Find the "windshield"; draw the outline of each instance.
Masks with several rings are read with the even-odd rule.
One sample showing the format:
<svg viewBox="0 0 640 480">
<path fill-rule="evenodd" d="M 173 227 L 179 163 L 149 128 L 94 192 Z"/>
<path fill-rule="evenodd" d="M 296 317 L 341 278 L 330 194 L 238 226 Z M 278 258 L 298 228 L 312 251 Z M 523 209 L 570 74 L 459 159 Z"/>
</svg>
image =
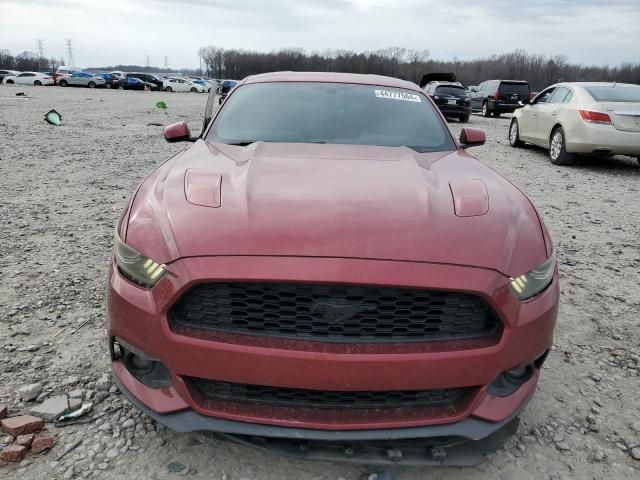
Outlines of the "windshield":
<svg viewBox="0 0 640 480">
<path fill-rule="evenodd" d="M 299 143 L 318 143 L 393 146 L 406 146 L 421 152 L 455 150 L 455 145 L 448 131 L 430 103 L 423 96 L 408 90 L 377 86 L 349 84 L 300 82 L 280 82 L 245 85 L 236 90 L 225 103 L 207 136 L 208 141 L 244 145 L 257 141 Z"/>
<path fill-rule="evenodd" d="M 605 102 L 640 102 L 640 86 L 602 86 L 584 87 L 596 101 Z"/>
<path fill-rule="evenodd" d="M 436 94 L 446 95 L 463 96 L 467 96 L 466 90 L 461 86 L 438 86 L 435 91 Z"/>
</svg>

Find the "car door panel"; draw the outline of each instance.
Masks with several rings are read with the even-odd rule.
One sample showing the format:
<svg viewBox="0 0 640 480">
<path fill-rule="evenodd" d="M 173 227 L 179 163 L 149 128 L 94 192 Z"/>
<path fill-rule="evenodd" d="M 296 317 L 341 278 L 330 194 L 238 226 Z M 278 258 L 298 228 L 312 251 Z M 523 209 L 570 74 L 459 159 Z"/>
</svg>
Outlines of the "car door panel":
<svg viewBox="0 0 640 480">
<path fill-rule="evenodd" d="M 551 131 L 558 121 L 558 114 L 563 104 L 563 100 L 570 91 L 568 88 L 561 86 L 555 89 L 548 102 L 542 105 L 538 115 L 536 124 L 537 136 L 543 144 L 543 146 L 549 146 Z"/>
</svg>

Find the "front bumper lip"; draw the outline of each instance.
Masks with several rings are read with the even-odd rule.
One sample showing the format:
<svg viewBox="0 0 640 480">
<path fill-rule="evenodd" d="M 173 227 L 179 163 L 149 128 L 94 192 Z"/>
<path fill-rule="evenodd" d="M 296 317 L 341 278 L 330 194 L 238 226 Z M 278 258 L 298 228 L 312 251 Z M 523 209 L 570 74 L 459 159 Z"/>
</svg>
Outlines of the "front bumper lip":
<svg viewBox="0 0 640 480">
<path fill-rule="evenodd" d="M 149 408 L 137 399 L 124 385 L 116 375 L 115 382 L 122 393 L 143 412 L 158 422 L 177 432 L 210 431 L 229 434 L 319 441 L 367 441 L 413 439 L 456 436 L 472 440 L 481 440 L 491 435 L 504 427 L 520 414 L 533 395 L 533 390 L 524 402 L 505 419 L 498 422 L 492 422 L 470 417 L 455 423 L 417 427 L 353 430 L 337 431 L 277 426 L 228 420 L 211 417 L 200 414 L 191 409 L 165 414 L 159 413 Z"/>
</svg>

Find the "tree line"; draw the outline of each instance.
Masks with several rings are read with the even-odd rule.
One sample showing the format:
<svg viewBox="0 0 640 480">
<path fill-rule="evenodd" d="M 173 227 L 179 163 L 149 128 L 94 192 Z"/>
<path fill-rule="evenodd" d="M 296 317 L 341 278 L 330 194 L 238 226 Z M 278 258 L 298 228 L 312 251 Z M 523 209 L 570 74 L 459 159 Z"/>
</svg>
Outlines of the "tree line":
<svg viewBox="0 0 640 480">
<path fill-rule="evenodd" d="M 207 46 L 199 49 L 199 55 L 206 68 L 206 75 L 215 78 L 241 79 L 249 75 L 281 70 L 302 71 L 323 71 L 387 75 L 418 83 L 423 75 L 430 72 L 453 72 L 464 85 L 476 85 L 488 79 L 510 79 L 527 80 L 535 91 L 561 81 L 613 81 L 631 83 L 640 83 L 640 63 L 627 63 L 617 66 L 587 66 L 570 63 L 565 55 L 550 56 L 538 54 L 530 54 L 523 50 L 471 60 L 458 60 L 443 61 L 431 59 L 429 51 L 392 47 L 375 51 L 358 53 L 346 50 L 330 50 L 308 53 L 298 48 L 290 48 L 269 52 L 262 52 Z"/>
<path fill-rule="evenodd" d="M 345 50 L 328 50 L 308 53 L 301 48 L 288 48 L 270 52 L 261 52 L 208 46 L 200 48 L 198 52 L 206 71 L 200 73 L 218 79 L 241 79 L 249 75 L 275 71 L 324 71 L 387 75 L 412 81 L 418 83 L 423 75 L 430 72 L 453 72 L 465 86 L 476 85 L 488 79 L 516 79 L 527 80 L 535 91 L 560 81 L 613 81 L 640 84 L 640 63 L 627 63 L 615 66 L 588 66 L 569 63 L 565 55 L 548 56 L 537 54 L 530 54 L 523 50 L 471 60 L 460 60 L 456 58 L 446 61 L 432 59 L 428 50 L 419 50 L 394 47 L 368 52 L 356 52 Z M 63 58 L 45 58 L 28 51 L 14 56 L 7 49 L 0 49 L 0 68 L 22 71 L 54 71 L 65 62 Z M 145 67 L 133 65 L 118 65 L 113 67 L 102 67 L 105 70 L 142 71 L 158 72 L 163 70 L 157 67 Z M 186 69 L 174 70 L 166 68 L 166 72 L 196 73 L 198 70 Z"/>
<path fill-rule="evenodd" d="M 15 56 L 14 57 L 8 49 L 0 49 L 0 68 L 4 69 L 22 71 L 46 71 L 55 72 L 58 67 L 64 64 L 64 58 L 50 58 L 42 57 L 32 52 L 28 51 L 23 52 Z"/>
</svg>

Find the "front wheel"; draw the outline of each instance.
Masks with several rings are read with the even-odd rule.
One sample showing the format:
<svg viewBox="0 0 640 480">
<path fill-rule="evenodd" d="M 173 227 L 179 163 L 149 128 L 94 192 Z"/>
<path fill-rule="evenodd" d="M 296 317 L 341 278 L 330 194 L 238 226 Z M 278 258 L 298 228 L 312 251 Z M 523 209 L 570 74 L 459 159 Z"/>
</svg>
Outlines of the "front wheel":
<svg viewBox="0 0 640 480">
<path fill-rule="evenodd" d="M 67 87 L 68 85 L 69 84 L 65 81 L 63 80 L 59 82 L 59 86 L 63 87 Z"/>
<path fill-rule="evenodd" d="M 34 86 L 42 86 L 42 82 L 38 80 L 37 79 L 34 83 Z"/>
<path fill-rule="evenodd" d="M 566 151 L 566 140 L 564 131 L 562 127 L 558 127 L 552 132 L 549 153 L 550 160 L 554 165 L 565 166 L 574 164 L 575 160 L 574 155 Z"/>
<path fill-rule="evenodd" d="M 197 88 L 193 87 L 189 90 L 193 93 L 197 92 Z"/>
<path fill-rule="evenodd" d="M 513 119 L 510 126 L 509 133 L 509 142 L 512 147 L 517 148 L 521 147 L 525 144 L 519 139 L 519 126 L 517 120 Z"/>
<path fill-rule="evenodd" d="M 488 106 L 488 102 L 483 102 L 482 107 L 482 116 L 484 117 L 488 117 L 492 114 L 491 113 Z"/>
<path fill-rule="evenodd" d="M 168 85 L 165 89 L 166 92 L 172 92 L 172 88 L 169 86 Z"/>
<path fill-rule="evenodd" d="M 96 84 L 92 81 L 91 80 L 88 84 L 88 87 L 91 88 L 95 88 L 96 86 Z"/>
</svg>

